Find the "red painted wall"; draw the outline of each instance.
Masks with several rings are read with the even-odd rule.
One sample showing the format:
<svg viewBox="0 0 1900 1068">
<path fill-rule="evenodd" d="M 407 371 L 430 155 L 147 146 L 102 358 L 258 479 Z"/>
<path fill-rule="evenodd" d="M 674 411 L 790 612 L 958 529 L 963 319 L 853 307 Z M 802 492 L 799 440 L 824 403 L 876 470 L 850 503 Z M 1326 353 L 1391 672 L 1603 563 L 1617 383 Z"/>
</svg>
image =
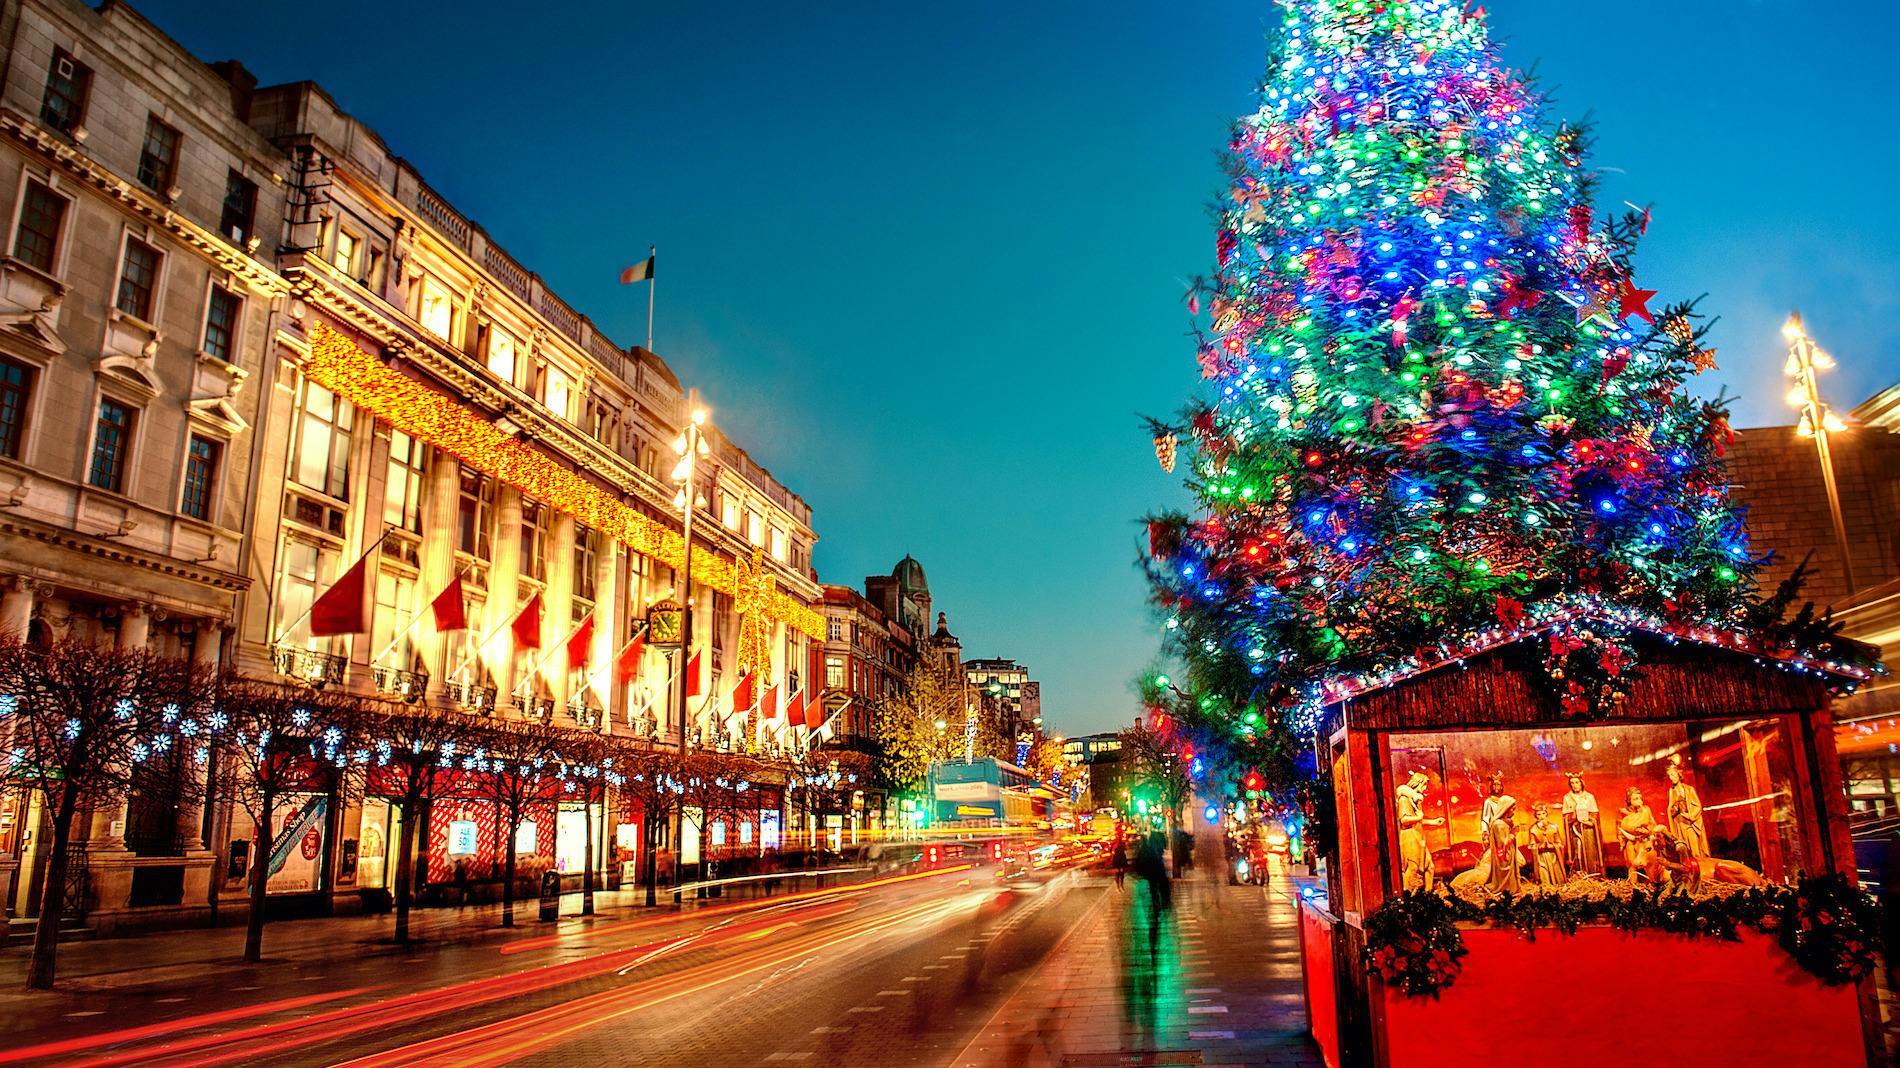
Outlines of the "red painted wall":
<svg viewBox="0 0 1900 1068">
<path fill-rule="evenodd" d="M 1302 902 L 1300 909 L 1301 948 L 1310 1033 L 1319 1045 L 1326 1068 L 1339 1068 L 1338 1030 L 1332 930 L 1333 922 L 1319 913 L 1309 904 Z"/>
<path fill-rule="evenodd" d="M 1571 936 L 1542 930 L 1534 943 L 1511 931 L 1465 930 L 1468 953 L 1461 976 L 1436 1001 L 1386 991 L 1384 1035 L 1390 1068 L 1491 1063 L 1666 1064 L 1676 1068 L 1696 1066 L 1795 1065 L 1811 1068 L 1866 1065 L 1855 987 L 1828 987 L 1795 964 L 1771 938 L 1748 931 L 1737 944 L 1648 932 L 1635 936 L 1608 928 L 1586 928 Z"/>
</svg>

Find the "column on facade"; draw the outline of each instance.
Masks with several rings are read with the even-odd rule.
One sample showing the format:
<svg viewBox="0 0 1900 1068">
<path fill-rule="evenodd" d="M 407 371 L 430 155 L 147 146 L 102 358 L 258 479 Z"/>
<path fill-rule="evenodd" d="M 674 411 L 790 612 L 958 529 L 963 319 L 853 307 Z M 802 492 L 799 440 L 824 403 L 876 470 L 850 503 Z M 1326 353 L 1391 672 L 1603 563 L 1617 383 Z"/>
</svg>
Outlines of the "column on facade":
<svg viewBox="0 0 1900 1068">
<path fill-rule="evenodd" d="M 495 509 L 495 526 L 483 634 L 495 634 L 482 651 L 485 662 L 493 667 L 498 689 L 497 707 L 512 700 L 516 684 L 517 653 L 512 635 L 505 627 L 514 616 L 518 605 L 521 550 L 522 501 L 519 491 L 509 486 L 497 486 Z"/>
<path fill-rule="evenodd" d="M 425 473 L 422 512 L 423 538 L 420 553 L 422 611 L 427 612 L 434 599 L 445 590 L 454 577 L 456 568 L 457 526 L 460 495 L 460 464 L 454 456 L 440 450 L 431 449 Z M 431 618 L 417 626 L 425 668 L 431 678 L 431 689 L 437 693 L 446 682 L 450 668 L 448 652 L 458 632 L 438 633 Z"/>
<path fill-rule="evenodd" d="M 188 758 L 184 763 L 175 816 L 175 834 L 188 850 L 200 850 L 204 843 L 203 826 L 200 816 L 205 790 L 208 767 Z M 192 662 L 195 668 L 212 675 L 218 674 L 222 665 L 222 641 L 225 628 L 220 621 L 206 620 L 197 624 L 192 649 Z"/>
<path fill-rule="evenodd" d="M 550 691 L 558 708 L 565 709 L 568 703 L 570 674 L 564 644 L 571 635 L 574 625 L 572 617 L 575 585 L 575 549 L 577 538 L 576 521 L 563 512 L 552 512 L 549 533 L 548 558 L 546 565 L 547 583 L 545 593 L 547 616 L 543 640 L 552 644 L 541 652 Z"/>
<path fill-rule="evenodd" d="M 620 583 L 624 570 L 620 563 L 623 551 L 619 542 L 603 533 L 597 533 L 596 573 L 594 577 L 596 622 L 593 637 L 588 678 L 595 700 L 603 711 L 604 727 L 610 726 L 616 708 L 617 684 L 612 660 L 628 631 L 624 610 L 626 600 Z"/>
<path fill-rule="evenodd" d="M 26 577 L 15 575 L 0 579 L 0 636 L 9 636 L 24 641 L 28 633 L 34 608 L 34 583 Z"/>
<path fill-rule="evenodd" d="M 117 647 L 126 650 L 144 650 L 149 646 L 151 615 L 149 606 L 138 602 L 128 602 L 121 607 Z"/>
</svg>

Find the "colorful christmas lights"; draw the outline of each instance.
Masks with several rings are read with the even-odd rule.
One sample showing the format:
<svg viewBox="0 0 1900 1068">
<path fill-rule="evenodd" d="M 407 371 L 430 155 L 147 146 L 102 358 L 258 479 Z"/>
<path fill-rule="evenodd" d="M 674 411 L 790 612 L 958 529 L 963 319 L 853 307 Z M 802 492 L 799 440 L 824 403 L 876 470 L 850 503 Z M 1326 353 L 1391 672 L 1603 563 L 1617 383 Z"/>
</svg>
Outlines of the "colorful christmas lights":
<svg viewBox="0 0 1900 1068">
<path fill-rule="evenodd" d="M 1678 387 L 1713 361 L 1689 304 L 1650 310 L 1654 291 L 1637 287 L 1630 260 L 1648 213 L 1603 220 L 1594 213 L 1580 130 L 1542 122 L 1542 100 L 1492 54 L 1482 11 L 1452 0 L 1286 0 L 1258 110 L 1234 124 L 1211 278 L 1195 280 L 1189 310 L 1207 309 L 1197 354 L 1208 397 L 1154 434 L 1178 433 L 1202 511 L 1151 521 L 1149 570 L 1170 646 L 1186 660 L 1193 699 L 1171 703 L 1186 738 L 1221 733 L 1223 746 L 1295 749 L 1325 703 L 1497 644 L 1536 636 L 1545 642 L 1548 673 L 1568 712 L 1584 716 L 1621 701 L 1636 665 L 1626 634 L 1636 630 L 1716 644 L 1847 686 L 1865 676 L 1860 664 L 1772 628 L 1752 578 L 1761 564 L 1727 495 L 1721 459 L 1731 435 L 1722 405 L 1689 400 Z"/>
</svg>

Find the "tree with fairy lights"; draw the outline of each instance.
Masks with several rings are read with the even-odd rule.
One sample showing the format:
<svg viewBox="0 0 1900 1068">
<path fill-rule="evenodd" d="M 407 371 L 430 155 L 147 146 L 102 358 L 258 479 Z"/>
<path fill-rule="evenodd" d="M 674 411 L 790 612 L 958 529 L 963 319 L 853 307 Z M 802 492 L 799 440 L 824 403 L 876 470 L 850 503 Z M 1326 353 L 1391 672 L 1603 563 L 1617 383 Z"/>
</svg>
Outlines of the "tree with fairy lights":
<svg viewBox="0 0 1900 1068">
<path fill-rule="evenodd" d="M 1721 457 L 1731 436 L 1722 402 L 1691 400 L 1678 387 L 1713 360 L 1690 304 L 1654 308 L 1631 260 L 1648 212 L 1599 217 L 1581 130 L 1544 121 L 1540 96 L 1493 53 L 1482 12 L 1452 0 L 1284 0 L 1258 110 L 1235 123 L 1225 160 L 1231 182 L 1218 206 L 1215 275 L 1196 281 L 1187 302 L 1202 324 L 1197 357 L 1207 391 L 1177 420 L 1152 427 L 1165 465 L 1179 440 L 1201 510 L 1153 518 L 1146 564 L 1170 638 L 1200 707 L 1238 737 L 1310 731 L 1320 682 L 1409 660 L 1474 633 L 1604 605 L 1683 625 L 1764 623 L 1752 576 L 1761 564 L 1726 493 Z M 1555 631 L 1544 649 L 1546 674 L 1566 713 L 1585 716 L 1621 700 L 1636 668 L 1629 641 L 1610 626 Z"/>
</svg>

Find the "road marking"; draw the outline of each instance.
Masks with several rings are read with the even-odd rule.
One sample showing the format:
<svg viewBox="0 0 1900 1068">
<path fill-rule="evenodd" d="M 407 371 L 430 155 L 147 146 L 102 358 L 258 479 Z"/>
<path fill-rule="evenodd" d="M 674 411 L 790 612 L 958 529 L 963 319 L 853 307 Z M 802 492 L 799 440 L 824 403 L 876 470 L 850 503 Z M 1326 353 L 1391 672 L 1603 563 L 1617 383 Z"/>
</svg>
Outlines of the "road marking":
<svg viewBox="0 0 1900 1068">
<path fill-rule="evenodd" d="M 1227 1006 L 1192 1006 L 1187 1010 L 1191 1014 L 1225 1014 L 1229 1011 Z"/>
<path fill-rule="evenodd" d="M 776 1052 L 767 1056 L 766 1061 L 771 1062 L 794 1061 L 802 1061 L 812 1058 L 812 1052 Z"/>
<path fill-rule="evenodd" d="M 65 1014 L 66 1018 L 82 1018 L 96 1016 L 104 1014 L 104 1010 L 85 1010 Z"/>
<path fill-rule="evenodd" d="M 939 963 L 923 966 L 924 971 L 945 970 L 950 966 Z"/>
<path fill-rule="evenodd" d="M 877 1005 L 872 1006 L 860 1006 L 854 1007 L 847 1011 L 851 1013 L 874 1013 L 884 1011 L 885 1006 Z"/>
<path fill-rule="evenodd" d="M 888 990 L 878 991 L 875 996 L 878 997 L 896 997 L 909 995 L 910 991 L 902 989 Z"/>
<path fill-rule="evenodd" d="M 157 1004 L 162 1004 L 181 1003 L 189 1000 L 184 997 L 168 997 L 155 1000 Z"/>
<path fill-rule="evenodd" d="M 1221 992 L 1220 988 L 1216 987 L 1198 987 L 1186 989 L 1185 993 L 1189 995 L 1210 994 L 1216 994 Z"/>
<path fill-rule="evenodd" d="M 1189 1039 L 1200 1040 L 1233 1040 L 1236 1032 L 1230 1031 L 1189 1031 Z"/>
<path fill-rule="evenodd" d="M 819 1026 L 812 1030 L 811 1034 L 835 1034 L 848 1032 L 851 1028 L 847 1026 Z"/>
<path fill-rule="evenodd" d="M 919 976 L 907 976 L 902 979 L 901 982 L 912 983 L 919 983 L 928 981 L 927 977 Z"/>
</svg>

